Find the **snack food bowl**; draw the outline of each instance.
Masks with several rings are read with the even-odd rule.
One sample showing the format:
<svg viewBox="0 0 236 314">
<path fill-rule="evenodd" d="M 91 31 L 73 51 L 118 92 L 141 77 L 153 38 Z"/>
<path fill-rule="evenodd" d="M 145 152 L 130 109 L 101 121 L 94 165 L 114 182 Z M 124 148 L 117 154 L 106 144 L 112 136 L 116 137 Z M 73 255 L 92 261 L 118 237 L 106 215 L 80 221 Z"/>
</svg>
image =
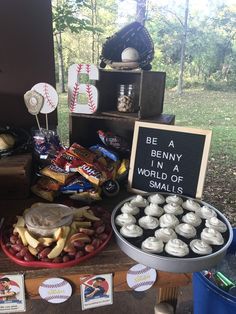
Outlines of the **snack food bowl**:
<svg viewBox="0 0 236 314">
<path fill-rule="evenodd" d="M 207 206 L 212 209 L 217 213 L 217 217 L 227 225 L 227 231 L 223 234 L 224 240 L 224 244 L 220 246 L 214 246 L 213 253 L 207 255 L 201 256 L 191 252 L 185 257 L 177 257 L 169 255 L 165 252 L 156 254 L 142 251 L 141 244 L 146 237 L 151 236 L 151 231 L 154 235 L 154 230 L 144 230 L 144 234 L 142 237 L 134 238 L 126 238 L 120 234 L 120 227 L 115 224 L 115 217 L 121 213 L 120 209 L 126 202 L 130 202 L 136 195 L 128 198 L 119 203 L 114 209 L 112 213 L 111 220 L 112 227 L 116 238 L 117 243 L 121 250 L 131 258 L 137 262 L 156 269 L 162 271 L 179 273 L 194 272 L 203 270 L 212 267 L 222 260 L 226 253 L 233 239 L 233 233 L 231 225 L 221 212 L 212 206 L 202 201 L 196 200 L 192 198 L 181 195 L 178 195 L 184 200 L 191 199 L 197 202 L 202 206 Z M 159 193 L 166 197 L 174 194 L 166 193 Z M 143 194 L 145 198 L 154 193 Z M 198 235 L 200 234 L 201 230 L 198 230 Z M 188 242 L 187 238 L 185 242 Z"/>
<path fill-rule="evenodd" d="M 65 205 L 59 204 L 35 203 L 31 207 L 24 215 L 26 227 L 31 233 L 35 235 L 44 237 L 48 237 L 52 236 L 57 229 L 62 226 L 71 225 L 73 218 L 73 209 Z M 50 210 L 52 211 L 50 215 Z"/>
</svg>

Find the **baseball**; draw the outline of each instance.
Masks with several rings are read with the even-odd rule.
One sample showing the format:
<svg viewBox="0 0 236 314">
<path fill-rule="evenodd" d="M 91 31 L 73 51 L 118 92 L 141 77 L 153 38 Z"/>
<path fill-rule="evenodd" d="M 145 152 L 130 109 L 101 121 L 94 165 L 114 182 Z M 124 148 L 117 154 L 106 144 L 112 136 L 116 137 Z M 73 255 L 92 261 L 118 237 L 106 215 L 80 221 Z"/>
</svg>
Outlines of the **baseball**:
<svg viewBox="0 0 236 314">
<path fill-rule="evenodd" d="M 127 273 L 127 283 L 129 287 L 136 291 L 144 291 L 152 287 L 156 280 L 157 274 L 156 275 L 156 270 L 147 266 L 140 264 L 138 264 L 129 269 Z"/>
<path fill-rule="evenodd" d="M 47 83 L 37 83 L 37 84 L 33 86 L 31 90 L 33 90 L 37 92 L 43 96 L 44 98 L 43 106 L 42 107 L 40 111 L 41 113 L 46 114 L 47 114 L 55 110 L 58 104 L 59 97 L 54 87 Z"/>
<path fill-rule="evenodd" d="M 64 302 L 69 299 L 72 293 L 72 288 L 70 284 L 65 280 L 61 278 L 50 278 L 41 283 L 40 287 L 39 288 L 39 293 L 42 299 L 43 299 L 50 303 L 60 303 Z"/>
<path fill-rule="evenodd" d="M 122 62 L 134 62 L 138 61 L 139 57 L 139 55 L 138 51 L 134 48 L 128 47 L 129 48 L 124 49 L 121 55 L 121 58 Z"/>
</svg>

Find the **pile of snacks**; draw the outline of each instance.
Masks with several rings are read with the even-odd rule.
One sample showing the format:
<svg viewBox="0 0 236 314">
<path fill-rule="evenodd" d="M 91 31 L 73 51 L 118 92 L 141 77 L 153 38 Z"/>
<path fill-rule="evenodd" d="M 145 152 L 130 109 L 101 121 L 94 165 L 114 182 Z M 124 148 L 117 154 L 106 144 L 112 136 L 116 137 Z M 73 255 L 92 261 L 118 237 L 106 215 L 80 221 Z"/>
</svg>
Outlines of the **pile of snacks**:
<svg viewBox="0 0 236 314">
<path fill-rule="evenodd" d="M 2 245 L 5 252 L 8 256 L 13 257 L 24 265 L 24 262 L 43 262 L 56 264 L 59 263 L 66 263 L 72 261 L 79 262 L 82 257 L 89 257 L 101 249 L 107 243 L 111 236 L 110 214 L 101 207 L 92 207 L 86 206 L 79 208 L 70 208 L 68 215 L 72 215 L 72 221 L 59 227 L 51 228 L 52 222 L 48 227 L 46 221 L 48 217 L 41 215 L 40 207 L 44 205 L 49 208 L 51 204 L 45 204 L 37 203 L 30 208 L 26 210 L 22 216 L 17 216 L 17 221 L 13 224 L 6 226 L 2 238 Z M 55 205 L 50 212 L 50 217 L 54 222 L 58 222 L 61 210 L 66 214 L 64 208 L 60 208 L 60 204 L 53 204 Z M 29 216 L 31 216 L 30 222 L 39 223 L 38 229 L 35 225 L 35 232 L 28 228 Z M 35 216 L 35 209 L 38 213 L 38 217 Z M 49 232 L 45 234 L 45 230 Z"/>
<path fill-rule="evenodd" d="M 75 143 L 68 148 L 58 150 L 51 162 L 39 171 L 40 177 L 31 189 L 33 193 L 47 200 L 52 202 L 59 193 L 69 194 L 71 199 L 80 200 L 90 202 L 94 200 L 100 200 L 102 193 L 107 196 L 115 196 L 119 191 L 119 181 L 127 175 L 129 162 L 128 158 L 129 152 L 129 148 L 125 140 L 109 132 L 105 133 L 99 129 L 98 134 L 100 139 L 104 145 L 97 144 L 87 148 Z"/>
</svg>

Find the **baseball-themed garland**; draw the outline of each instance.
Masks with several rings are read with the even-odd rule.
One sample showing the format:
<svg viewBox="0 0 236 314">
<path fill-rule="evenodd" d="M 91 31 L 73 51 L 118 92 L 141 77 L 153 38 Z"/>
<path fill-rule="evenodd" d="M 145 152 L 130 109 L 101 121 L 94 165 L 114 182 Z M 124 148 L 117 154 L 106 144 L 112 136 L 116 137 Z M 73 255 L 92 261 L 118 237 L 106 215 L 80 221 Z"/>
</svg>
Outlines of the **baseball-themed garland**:
<svg viewBox="0 0 236 314">
<path fill-rule="evenodd" d="M 90 84 L 84 84 L 80 83 L 80 74 L 87 74 L 90 80 L 99 80 L 99 73 L 98 69 L 95 65 L 91 64 L 74 64 L 69 67 L 68 76 L 68 103 L 70 112 L 77 113 L 92 114 L 96 112 L 98 107 L 98 91 L 96 87 Z M 79 94 L 85 94 L 89 102 L 85 104 L 79 103 L 78 98 Z"/>
</svg>

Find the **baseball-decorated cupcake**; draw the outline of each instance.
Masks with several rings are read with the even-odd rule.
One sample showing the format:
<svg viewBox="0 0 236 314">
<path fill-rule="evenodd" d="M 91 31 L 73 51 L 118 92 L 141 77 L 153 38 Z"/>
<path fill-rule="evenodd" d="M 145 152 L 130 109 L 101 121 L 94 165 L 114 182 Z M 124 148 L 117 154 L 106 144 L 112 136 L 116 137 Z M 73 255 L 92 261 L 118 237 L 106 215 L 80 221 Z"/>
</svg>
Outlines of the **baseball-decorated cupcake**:
<svg viewBox="0 0 236 314">
<path fill-rule="evenodd" d="M 163 208 L 158 205 L 159 204 L 150 203 L 144 210 L 145 214 L 148 215 L 158 217 L 160 217 L 164 212 Z"/>
<path fill-rule="evenodd" d="M 206 224 L 205 222 L 206 227 L 215 229 L 216 230 L 220 232 L 221 233 L 223 233 L 227 231 L 227 227 L 226 224 L 217 218 L 216 217 L 212 217 L 212 218 L 206 220 Z"/>
<path fill-rule="evenodd" d="M 187 244 L 186 243 L 179 239 L 170 239 L 167 243 L 165 247 L 165 251 L 169 254 L 174 256 L 181 257 L 185 256 L 189 254 L 189 249 Z"/>
<path fill-rule="evenodd" d="M 159 239 L 158 239 L 155 237 L 149 237 L 143 241 L 141 247 L 143 251 L 151 253 L 159 253 L 163 252 L 164 242 Z"/>
<path fill-rule="evenodd" d="M 180 197 L 176 195 L 171 195 L 166 198 L 166 203 L 175 203 L 179 205 L 181 205 L 183 203 L 183 199 Z"/>
<path fill-rule="evenodd" d="M 200 206 L 200 210 L 199 208 L 196 212 L 200 217 L 201 218 L 205 219 L 209 219 L 213 217 L 217 217 L 217 213 L 211 208 L 205 205 L 201 207 Z"/>
<path fill-rule="evenodd" d="M 199 210 L 201 206 L 200 205 L 200 204 L 195 201 L 191 199 L 187 199 L 184 203 L 183 201 L 182 207 L 187 210 L 194 211 L 195 211 Z"/>
<path fill-rule="evenodd" d="M 156 204 L 160 205 L 158 204 L 163 204 L 165 201 L 165 197 L 158 193 L 154 194 L 153 194 L 148 197 L 148 201 L 151 203 Z"/>
<path fill-rule="evenodd" d="M 138 221 L 139 225 L 144 229 L 154 229 L 158 227 L 159 225 L 159 220 L 156 218 L 152 216 L 148 215 L 141 217 Z"/>
<path fill-rule="evenodd" d="M 169 203 L 167 204 L 166 204 L 163 208 L 165 212 L 166 213 L 170 214 L 179 215 L 183 214 L 183 209 L 179 204 L 175 203 Z"/>
<path fill-rule="evenodd" d="M 190 242 L 190 247 L 193 252 L 199 255 L 207 255 L 212 253 L 212 247 L 207 243 L 203 240 L 197 239 L 195 239 Z"/>
<path fill-rule="evenodd" d="M 196 231 L 195 227 L 194 227 L 191 225 L 186 223 L 182 223 L 178 225 L 175 228 L 175 232 L 183 237 L 187 238 L 188 239 L 192 238 L 196 236 Z"/>
<path fill-rule="evenodd" d="M 161 240 L 165 243 L 166 243 L 171 239 L 176 239 L 177 237 L 177 236 L 174 230 L 170 228 L 160 228 L 155 231 L 155 237 L 156 237 Z"/>
<path fill-rule="evenodd" d="M 212 228 L 204 228 L 200 235 L 202 240 L 203 240 L 207 243 L 211 245 L 220 245 L 224 244 L 224 240 L 221 233 L 218 231 Z"/>
<path fill-rule="evenodd" d="M 123 213 L 132 214 L 130 215 L 135 215 L 139 214 L 140 209 L 137 207 L 128 202 L 126 202 L 121 208 L 121 212 Z"/>
<path fill-rule="evenodd" d="M 163 228 L 174 228 L 179 224 L 179 220 L 178 219 L 175 215 L 171 214 L 164 214 L 164 215 L 160 217 L 159 222 L 160 220 L 160 227 Z"/>
<path fill-rule="evenodd" d="M 138 195 L 130 201 L 130 204 L 134 206 L 141 207 L 146 207 L 148 205 L 148 201 L 142 196 L 140 195 Z"/>
<path fill-rule="evenodd" d="M 121 227 L 120 232 L 124 237 L 130 238 L 134 238 L 139 237 L 143 235 L 143 229 L 139 226 L 135 224 L 126 224 Z"/>
<path fill-rule="evenodd" d="M 201 224 L 202 220 L 201 219 L 198 215 L 193 212 L 190 212 L 188 213 L 182 217 L 182 221 L 185 223 L 189 224 L 195 227 L 197 227 Z"/>
<path fill-rule="evenodd" d="M 121 226 L 121 227 L 126 224 L 134 224 L 136 223 L 136 219 L 133 215 L 125 213 L 123 213 L 121 214 L 116 216 L 115 221 L 116 225 Z"/>
</svg>

